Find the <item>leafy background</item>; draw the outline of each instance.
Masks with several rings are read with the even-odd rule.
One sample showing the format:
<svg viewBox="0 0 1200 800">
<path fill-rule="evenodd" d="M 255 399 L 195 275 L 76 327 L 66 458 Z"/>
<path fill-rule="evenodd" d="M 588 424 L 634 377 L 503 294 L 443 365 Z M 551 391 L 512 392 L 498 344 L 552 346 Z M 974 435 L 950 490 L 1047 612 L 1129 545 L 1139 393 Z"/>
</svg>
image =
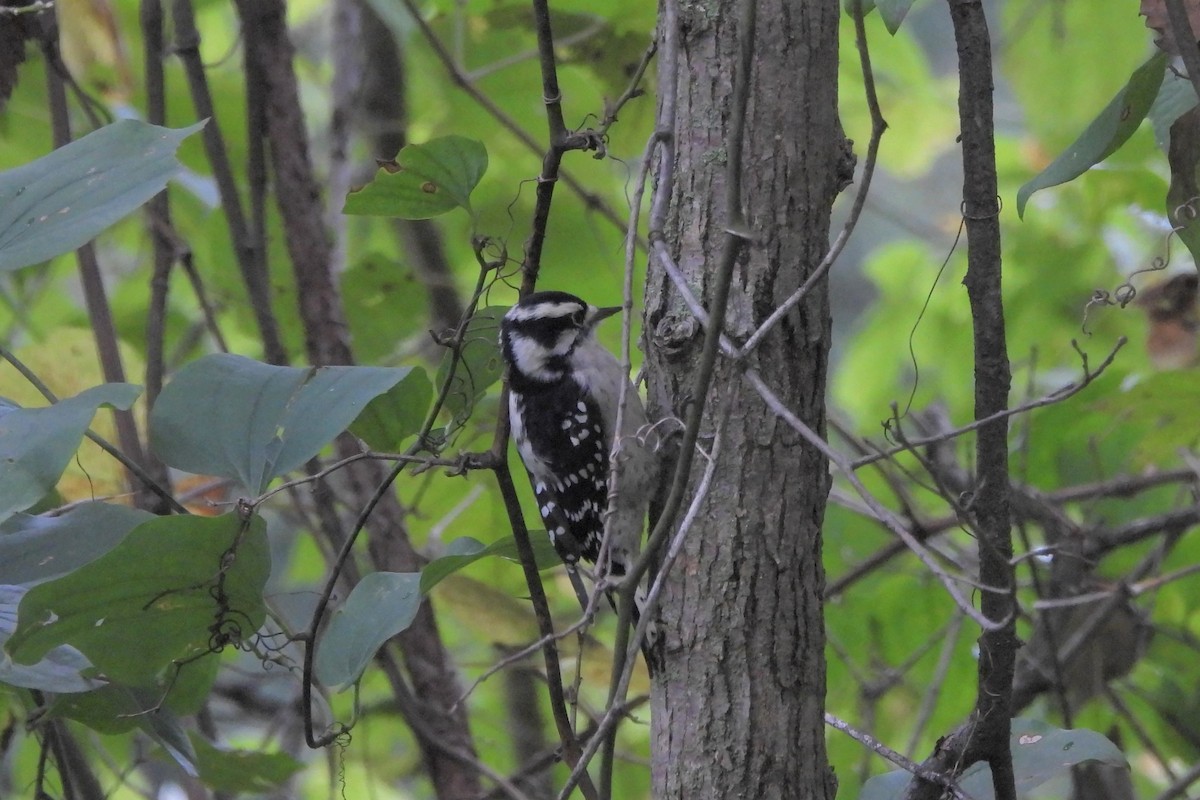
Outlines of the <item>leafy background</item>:
<svg viewBox="0 0 1200 800">
<path fill-rule="evenodd" d="M 1195 445 L 1193 371 L 1156 373 L 1144 353 L 1147 320 L 1138 308 L 1088 304 L 1097 289 L 1111 292 L 1128 279 L 1141 289 L 1162 276 L 1133 274 L 1171 253 L 1171 273 L 1195 269 L 1184 246 L 1166 236 L 1167 162 L 1148 123 L 1099 168 L 1033 196 L 1020 219 L 1016 192 L 1072 143 L 1154 50 L 1134 6 L 1006 0 L 987 4 L 995 33 L 1000 171 L 1009 344 L 1015 367 L 1014 403 L 1040 396 L 1081 375 L 1080 348 L 1095 368 L 1125 336 L 1131 341 L 1088 391 L 1015 421 L 1013 441 L 1019 481 L 1043 491 L 1184 465 L 1179 448 Z M 845 430 L 877 438 L 894 402 L 902 412 L 941 403 L 956 423 L 971 419 L 971 349 L 960 226 L 954 59 L 944 5 L 917 2 L 894 37 L 875 13 L 866 20 L 887 130 L 878 177 L 856 237 L 830 277 L 835 304 L 835 356 L 830 401 Z M 87 743 L 97 763 L 127 766 L 147 758 L 134 727 L 198 771 L 214 790 L 262 791 L 290 779 L 296 796 L 323 796 L 334 779 L 357 792 L 428 796 L 412 734 L 386 702 L 389 688 L 369 667 L 356 690 L 331 695 L 333 719 L 364 711 L 351 743 L 327 761 L 263 718 L 234 712 L 238 676 L 254 675 L 257 699 L 290 697 L 296 682 L 284 669 L 262 671 L 262 654 L 229 652 L 194 662 L 169 692 L 170 710 L 186 718 L 212 690 L 223 744 L 244 749 L 232 757 L 178 724 L 153 731 L 145 716 L 123 716 L 154 701 L 127 690 L 64 695 L 55 711 L 99 731 Z M 829 710 L 918 759 L 970 708 L 974 693 L 973 633 L 955 623 L 953 606 L 915 560 L 901 556 L 839 594 L 829 605 Z M 485 475 L 450 478 L 433 469 L 398 483 L 414 540 L 426 555 L 469 560 L 430 590 L 446 638 L 468 682 L 536 632 L 519 567 L 503 558 L 473 558 L 509 536 L 501 501 Z M 454 210 L 437 221 L 458 291 L 469 292 L 478 273 L 470 237 L 486 232 L 517 253 L 527 236 L 540 157 L 505 130 L 470 96 L 451 87 L 440 63 L 397 4 L 371 2 L 405 42 L 409 140 L 465 136 L 485 145 L 488 166 L 466 210 Z M 1199 739 L 1195 711 L 1196 579 L 1183 578 L 1137 600 L 1159 632 L 1117 690 L 1153 744 L 1150 748 L 1115 704 L 1096 699 L 1079 707 L 1071 726 L 1105 733 L 1125 745 L 1139 796 L 1152 796 L 1169 782 L 1162 767 L 1194 763 Z M 355 350 L 364 363 L 395 368 L 396 379 L 436 386 L 438 355 L 429 356 L 427 293 L 387 220 L 351 215 L 345 219 L 343 289 Z M 59 395 L 70 398 L 102 382 L 71 255 L 0 275 L 0 339 Z M 437 1 L 423 5 L 438 35 L 454 47 L 480 90 L 538 138 L 544 127 L 533 31 L 523 3 Z M 577 0 L 555 4 L 557 34 L 566 41 L 560 75 L 569 127 L 593 124 L 646 48 L 655 24 L 654 4 L 620 0 L 603 6 Z M 231 351 L 263 358 L 199 136 L 190 136 L 178 150 L 186 170 L 170 184 L 175 225 L 191 249 Z M 623 232 L 560 186 L 547 240 L 542 283 L 608 306 L 620 301 Z M 115 27 L 66 27 L 65 52 L 85 87 L 123 115 L 145 108 L 136 3 L 115 3 Z M 97 241 L 127 371 L 140 377 L 147 357 L 144 327 L 151 259 L 145 222 L 135 214 Z M 262 508 L 272 568 L 265 592 L 276 616 L 302 624 L 325 573 L 326 558 L 282 495 Z M 245 108 L 234 11 L 224 3 L 196 3 L 205 62 L 233 163 L 245 164 Z M 653 121 L 653 94 L 626 105 L 611 132 L 605 159 L 571 158 L 567 166 L 578 180 L 624 217 L 632 178 Z M 318 2 L 290 4 L 309 133 L 319 168 L 327 164 L 331 80 L 328 10 Z M 0 169 L 15 168 L 47 154 L 51 140 L 42 60 L 31 57 L 0 119 Z M 493 676 L 466 699 L 481 760 L 503 773 L 513 772 L 506 684 Z M 831 583 L 889 542 L 884 532 L 849 506 L 832 503 L 827 513 L 825 560 Z M 1065 508 L 1086 529 L 1113 526 L 1195 504 L 1185 482 L 1116 501 L 1100 497 Z M 86 442 L 44 507 L 83 501 L 73 514 L 107 513 L 86 502 L 120 492 L 119 465 Z M 211 350 L 193 294 L 175 290 L 167 319 L 169 366 L 177 375 Z M 302 360 L 303 340 L 280 222 L 268 209 L 271 291 L 289 352 Z M 846 134 L 861 145 L 870 135 L 849 19 L 842 35 L 841 105 Z M 890 766 L 833 730 L 829 748 L 845 798 Z M 646 726 L 625 726 L 617 792 L 630 798 L 648 794 Z M 454 450 L 486 448 L 495 412 L 495 387 L 460 415 Z M 583 702 L 602 706 L 611 619 L 602 621 L 583 665 Z M 178 62 L 167 62 L 169 125 L 182 128 L 197 123 Z M 19 736 L 3 780 L 23 791 L 37 771 L 38 747 Z M 42 404 L 36 391 L 8 365 L 0 367 L 0 394 L 22 407 Z M 1098 576 L 1117 581 L 1156 544 L 1144 543 L 1101 561 Z M 943 498 L 914 484 L 904 503 L 926 520 L 949 513 Z M 1200 562 L 1195 539 L 1183 534 L 1163 556 L 1163 573 Z M 328 684 L 343 685 L 386 629 L 371 633 L 350 665 L 322 666 Z M 568 619 L 575 600 L 560 571 L 547 572 L 555 610 Z M 28 707 L 24 691 L 4 686 L 4 725 L 17 725 Z M 511 270 L 487 291 L 483 306 L 504 306 L 515 298 Z M 878 495 L 891 497 L 893 473 L 865 470 L 860 474 Z M 950 553 L 970 550 L 970 537 L 952 527 L 940 546 Z M 1053 702 L 1043 698 L 1026 714 L 1063 723 Z M 232 526 L 229 507 L 195 507 L 218 517 L 196 523 Z M 122 41 L 131 81 L 105 50 Z M 112 438 L 108 412 L 99 413 L 93 429 Z M 131 538 L 152 522 L 122 519 Z M 1061 796 L 1061 784 L 1050 783 L 1039 796 Z M 106 787 L 121 785 L 115 771 L 103 773 Z M 579 646 L 566 641 L 568 668 Z M 385 590 L 412 593 L 399 579 Z"/>
</svg>

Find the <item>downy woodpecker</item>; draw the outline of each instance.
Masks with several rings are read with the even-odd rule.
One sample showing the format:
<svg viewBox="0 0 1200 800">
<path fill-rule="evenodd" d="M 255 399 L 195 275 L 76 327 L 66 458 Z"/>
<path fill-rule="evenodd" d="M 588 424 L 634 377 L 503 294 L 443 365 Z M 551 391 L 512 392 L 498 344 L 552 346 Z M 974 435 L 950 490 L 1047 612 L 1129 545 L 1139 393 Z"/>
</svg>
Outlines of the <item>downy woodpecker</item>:
<svg viewBox="0 0 1200 800">
<path fill-rule="evenodd" d="M 655 479 L 654 447 L 636 436 L 648 424 L 643 404 L 617 359 L 594 338 L 597 323 L 619 312 L 620 308 L 598 308 L 566 292 L 543 291 L 525 297 L 505 314 L 500 329 L 501 352 L 507 367 L 511 435 L 530 477 L 541 515 L 557 553 L 573 573 L 579 558 L 594 564 L 601 555 L 609 497 L 610 464 L 621 386 L 625 386 L 625 402 L 617 448 L 618 476 L 606 561 L 599 563 L 599 572 L 619 581 L 639 553 L 645 515 Z"/>
</svg>

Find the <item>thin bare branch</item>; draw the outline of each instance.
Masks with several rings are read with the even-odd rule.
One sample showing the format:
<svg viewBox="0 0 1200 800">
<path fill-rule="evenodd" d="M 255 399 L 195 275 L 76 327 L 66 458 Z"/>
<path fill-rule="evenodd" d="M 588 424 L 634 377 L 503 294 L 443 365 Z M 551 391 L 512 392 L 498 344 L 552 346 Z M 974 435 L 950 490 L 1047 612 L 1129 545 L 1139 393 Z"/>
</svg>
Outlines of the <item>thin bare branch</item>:
<svg viewBox="0 0 1200 800">
<path fill-rule="evenodd" d="M 1114 361 L 1117 354 L 1128 341 L 1125 337 L 1120 337 L 1113 348 L 1097 368 L 1093 371 L 1089 369 L 1086 356 L 1081 353 L 1084 375 L 1077 381 L 1066 385 L 1038 399 L 1024 403 L 1016 407 L 995 412 L 961 427 L 930 437 L 912 440 L 905 444 L 882 450 L 870 456 L 861 457 L 852 462 L 852 467 L 856 469 L 912 449 L 951 440 L 999 421 L 1043 407 L 1062 402 L 1080 392 L 1101 376 Z"/>
<path fill-rule="evenodd" d="M 746 369 L 743 376 L 756 390 L 771 409 L 807 441 L 825 455 L 838 469 L 880 521 L 904 543 L 940 581 L 961 611 L 986 630 L 998 624 L 986 618 L 965 599 L 957 587 L 956 582 L 974 583 L 963 578 L 956 579 L 948 574 L 891 510 L 882 505 L 856 476 L 850 463 L 781 403 L 755 370 Z M 986 592 L 1007 591 L 1002 589 L 976 586 Z"/>
</svg>

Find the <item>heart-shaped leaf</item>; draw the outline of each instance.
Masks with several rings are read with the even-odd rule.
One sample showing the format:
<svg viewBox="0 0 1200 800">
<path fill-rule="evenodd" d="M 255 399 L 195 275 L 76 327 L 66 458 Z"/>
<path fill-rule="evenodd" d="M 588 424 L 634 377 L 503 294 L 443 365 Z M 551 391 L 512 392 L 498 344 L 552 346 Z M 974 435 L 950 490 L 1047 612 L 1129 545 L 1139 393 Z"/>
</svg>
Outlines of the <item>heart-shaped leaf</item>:
<svg viewBox="0 0 1200 800">
<path fill-rule="evenodd" d="M 266 618 L 262 594 L 270 569 L 269 549 L 261 517 L 243 521 L 235 513 L 213 518 L 186 516 L 155 518 L 134 528 L 119 545 L 100 558 L 64 576 L 29 589 L 20 603 L 18 626 L 5 647 L 16 663 L 30 664 L 42 659 L 50 649 L 67 643 L 77 648 L 108 678 L 132 686 L 151 686 L 167 666 L 191 660 L 227 639 L 234 644 L 253 635 Z"/>
<path fill-rule="evenodd" d="M 348 194 L 343 213 L 357 215 L 376 215 L 415 219 L 424 219 L 439 215 L 460 206 L 471 212 L 470 195 L 487 169 L 489 157 L 482 142 L 458 136 L 446 136 L 421 144 L 410 144 L 401 149 L 395 160 L 381 165 L 372 182 Z"/>
</svg>

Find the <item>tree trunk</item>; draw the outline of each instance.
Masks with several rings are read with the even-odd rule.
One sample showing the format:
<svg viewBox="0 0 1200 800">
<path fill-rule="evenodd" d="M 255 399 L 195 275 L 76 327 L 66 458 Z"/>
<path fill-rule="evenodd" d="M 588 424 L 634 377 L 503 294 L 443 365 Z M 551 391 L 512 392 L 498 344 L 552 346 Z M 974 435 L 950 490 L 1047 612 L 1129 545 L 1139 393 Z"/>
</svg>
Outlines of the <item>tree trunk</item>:
<svg viewBox="0 0 1200 800">
<path fill-rule="evenodd" d="M 826 460 L 776 417 L 742 376 L 739 365 L 721 356 L 710 392 L 700 442 L 706 446 L 730 403 L 712 486 L 669 576 L 661 613 L 666 646 L 653 690 L 653 777 L 655 798 L 833 798 L 836 782 L 826 760 L 823 726 L 825 676 L 820 529 L 830 482 Z M 827 251 L 831 205 L 843 182 L 849 151 L 836 113 L 838 0 L 764 0 L 758 5 L 743 146 L 739 154 L 726 147 L 736 115 L 731 105 L 737 70 L 741 5 L 730 0 L 681 7 L 675 124 L 676 176 L 667 221 L 661 233 L 690 285 L 707 307 L 716 263 L 731 224 L 726 202 L 726 160 L 741 158 L 743 209 L 748 238 L 735 265 L 725 331 L 740 343 L 809 276 Z M 779 324 L 748 360 L 790 410 L 823 435 L 826 370 L 831 321 L 823 283 Z M 658 417 L 687 415 L 703 333 L 656 259 L 652 259 L 645 300 L 650 404 Z M 697 458 L 691 478 L 693 490 L 706 464 Z"/>
</svg>

